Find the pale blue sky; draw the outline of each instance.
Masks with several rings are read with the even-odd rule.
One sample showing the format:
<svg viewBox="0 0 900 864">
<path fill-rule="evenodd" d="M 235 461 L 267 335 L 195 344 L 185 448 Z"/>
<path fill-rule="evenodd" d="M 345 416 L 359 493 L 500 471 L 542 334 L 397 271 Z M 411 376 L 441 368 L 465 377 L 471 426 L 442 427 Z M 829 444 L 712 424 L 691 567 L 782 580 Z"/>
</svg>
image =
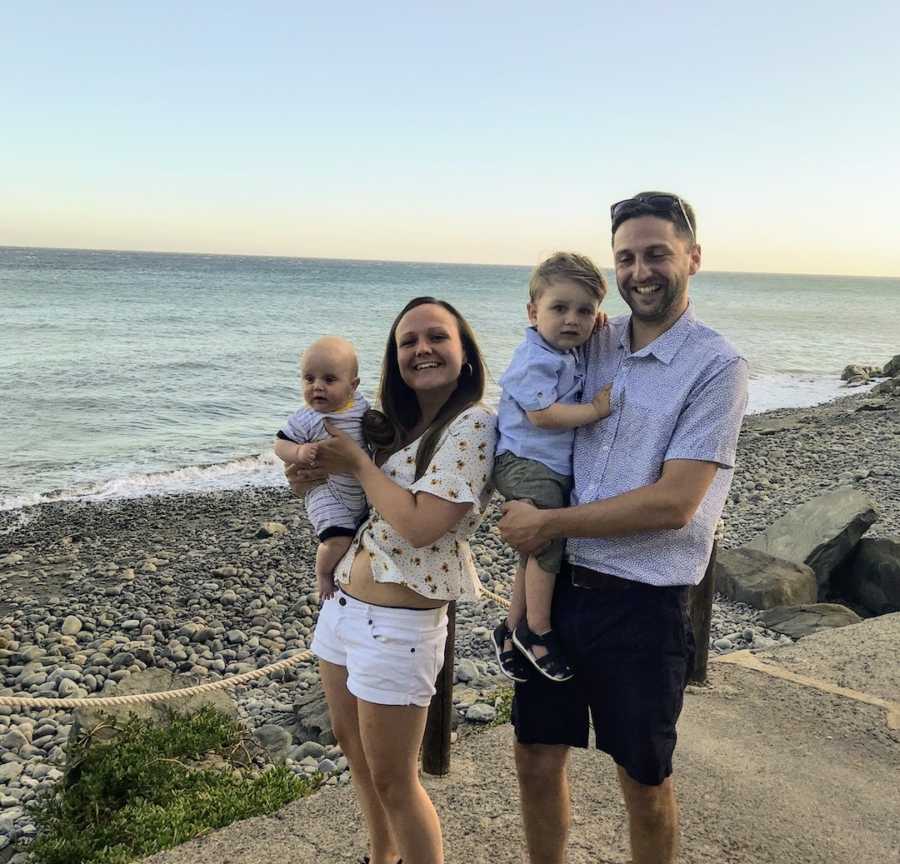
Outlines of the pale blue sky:
<svg viewBox="0 0 900 864">
<path fill-rule="evenodd" d="M 9 3 L 0 40 L 0 245 L 37 245 L 530 264 L 554 248 L 580 248 L 608 264 L 608 204 L 644 188 L 678 191 L 697 206 L 707 269 L 900 275 L 900 63 L 896 43 L 900 17 L 895 3 L 813 3 L 557 3 L 404 4 L 220 3 Z"/>
</svg>

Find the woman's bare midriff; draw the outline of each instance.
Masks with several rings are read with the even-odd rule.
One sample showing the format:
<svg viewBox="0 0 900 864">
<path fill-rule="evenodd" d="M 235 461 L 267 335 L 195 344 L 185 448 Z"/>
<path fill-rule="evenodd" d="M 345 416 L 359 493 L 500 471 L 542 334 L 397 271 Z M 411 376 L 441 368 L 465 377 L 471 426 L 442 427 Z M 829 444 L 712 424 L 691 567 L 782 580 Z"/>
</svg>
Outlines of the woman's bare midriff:
<svg viewBox="0 0 900 864">
<path fill-rule="evenodd" d="M 349 583 L 341 583 L 339 587 L 358 600 L 376 605 L 422 609 L 431 609 L 446 605 L 447 601 L 427 598 L 404 585 L 397 583 L 378 583 L 373 578 L 369 553 L 365 549 L 359 548 L 355 557 L 351 569 Z"/>
</svg>

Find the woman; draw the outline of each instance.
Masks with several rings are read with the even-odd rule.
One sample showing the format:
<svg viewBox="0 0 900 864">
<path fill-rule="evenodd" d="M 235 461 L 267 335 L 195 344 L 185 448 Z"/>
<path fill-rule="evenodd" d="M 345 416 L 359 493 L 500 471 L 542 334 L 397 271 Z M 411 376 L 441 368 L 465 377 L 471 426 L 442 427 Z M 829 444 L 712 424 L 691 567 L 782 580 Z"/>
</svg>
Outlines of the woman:
<svg viewBox="0 0 900 864">
<path fill-rule="evenodd" d="M 355 474 L 366 494 L 372 511 L 335 571 L 336 595 L 323 603 L 311 648 L 320 659 L 320 673 L 336 737 L 348 759 L 369 831 L 371 864 L 440 864 L 443 860 L 441 829 L 436 812 L 418 778 L 418 756 L 435 680 L 442 665 L 447 629 L 446 605 L 450 600 L 477 595 L 479 586 L 467 540 L 480 524 L 488 498 L 496 432 L 494 415 L 480 404 L 486 371 L 471 328 L 450 304 L 423 296 L 410 301 L 391 326 L 382 371 L 379 401 L 394 443 L 376 451 L 375 461 L 348 436 L 330 428 L 333 437 L 316 445 L 315 464 L 322 472 Z M 295 492 L 302 490 L 309 475 L 292 468 L 287 472 Z"/>
</svg>

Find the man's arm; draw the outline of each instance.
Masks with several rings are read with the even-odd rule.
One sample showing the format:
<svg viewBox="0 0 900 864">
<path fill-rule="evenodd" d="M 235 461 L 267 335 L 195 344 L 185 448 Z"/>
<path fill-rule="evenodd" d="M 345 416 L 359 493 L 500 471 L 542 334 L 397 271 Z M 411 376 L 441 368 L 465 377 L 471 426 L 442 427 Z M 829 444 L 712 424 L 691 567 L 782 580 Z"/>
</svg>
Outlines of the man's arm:
<svg viewBox="0 0 900 864">
<path fill-rule="evenodd" d="M 505 541 L 529 555 L 552 540 L 563 537 L 589 538 L 619 536 L 650 530 L 668 529 L 677 530 L 689 523 L 714 479 L 719 466 L 714 462 L 678 459 L 665 461 L 659 481 L 611 498 L 572 507 L 556 509 L 538 509 L 526 502 L 510 502 L 504 506 L 504 514 L 498 524 Z"/>
</svg>

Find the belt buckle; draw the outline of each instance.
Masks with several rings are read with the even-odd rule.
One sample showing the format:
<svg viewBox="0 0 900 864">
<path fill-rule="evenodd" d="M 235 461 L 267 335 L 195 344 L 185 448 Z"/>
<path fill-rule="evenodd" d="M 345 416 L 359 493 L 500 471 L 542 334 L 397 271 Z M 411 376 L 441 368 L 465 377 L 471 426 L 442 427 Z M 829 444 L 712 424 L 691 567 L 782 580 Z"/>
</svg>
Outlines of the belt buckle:
<svg viewBox="0 0 900 864">
<path fill-rule="evenodd" d="M 587 568 L 576 565 L 570 565 L 571 575 L 571 584 L 575 587 L 584 590 L 596 590 L 596 585 L 590 582 L 588 575 L 591 571 Z M 579 574 L 584 574 L 579 580 Z"/>
</svg>

